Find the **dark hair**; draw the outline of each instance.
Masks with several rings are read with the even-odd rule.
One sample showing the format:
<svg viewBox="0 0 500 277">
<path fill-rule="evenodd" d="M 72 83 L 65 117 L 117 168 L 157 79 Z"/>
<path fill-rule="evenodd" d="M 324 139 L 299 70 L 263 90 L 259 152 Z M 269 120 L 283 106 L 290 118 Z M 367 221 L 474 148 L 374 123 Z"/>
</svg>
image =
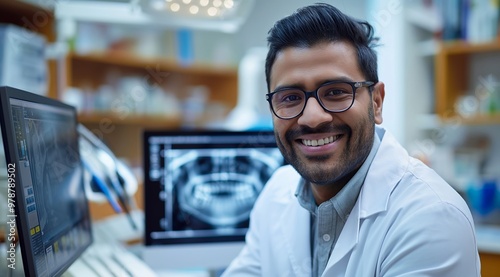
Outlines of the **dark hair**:
<svg viewBox="0 0 500 277">
<path fill-rule="evenodd" d="M 362 72 L 369 81 L 378 82 L 377 63 L 377 57 L 375 52 L 372 48 L 378 40 L 374 35 L 373 27 L 367 22 L 358 20 L 346 15 L 336 8 L 328 4 L 322 3 L 313 4 L 299 9 L 294 13 L 276 22 L 268 33 L 268 40 L 269 50 L 266 59 L 265 70 L 268 93 L 270 90 L 270 79 L 271 69 L 278 53 L 285 48 L 290 47 L 299 47 L 303 48 L 310 47 L 322 42 L 348 41 L 356 48 L 358 55 L 358 64 Z"/>
</svg>

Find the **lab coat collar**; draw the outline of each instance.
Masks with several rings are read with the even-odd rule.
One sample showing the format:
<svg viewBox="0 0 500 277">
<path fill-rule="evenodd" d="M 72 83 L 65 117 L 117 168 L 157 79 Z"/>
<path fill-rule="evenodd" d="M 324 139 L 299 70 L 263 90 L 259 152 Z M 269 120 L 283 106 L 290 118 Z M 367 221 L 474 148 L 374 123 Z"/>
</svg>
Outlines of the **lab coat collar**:
<svg viewBox="0 0 500 277">
<path fill-rule="evenodd" d="M 342 276 L 348 261 L 348 255 L 358 242 L 360 225 L 361 220 L 373 215 L 387 210 L 389 198 L 392 191 L 402 177 L 409 164 L 409 157 L 406 151 L 396 140 L 391 134 L 387 132 L 381 127 L 377 127 L 376 132 L 381 140 L 381 144 L 369 170 L 357 201 L 339 237 L 338 242 L 332 252 L 331 256 L 324 273 L 330 276 Z"/>
<path fill-rule="evenodd" d="M 406 150 L 399 144 L 394 136 L 381 127 L 377 127 L 376 132 L 379 136 L 381 140 L 381 144 L 368 172 L 358 200 L 359 204 L 359 218 L 365 218 L 370 216 L 387 210 L 389 199 L 391 193 L 405 173 L 409 165 L 409 156 Z"/>
</svg>

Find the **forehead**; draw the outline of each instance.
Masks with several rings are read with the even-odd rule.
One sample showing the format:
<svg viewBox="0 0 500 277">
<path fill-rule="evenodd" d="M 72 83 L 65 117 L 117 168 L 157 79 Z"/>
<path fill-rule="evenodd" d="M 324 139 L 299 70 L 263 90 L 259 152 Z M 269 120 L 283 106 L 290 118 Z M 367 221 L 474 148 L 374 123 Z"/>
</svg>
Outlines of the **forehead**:
<svg viewBox="0 0 500 277">
<path fill-rule="evenodd" d="M 355 81 L 360 81 L 364 80 L 363 75 L 358 65 L 357 53 L 354 47 L 349 43 L 341 41 L 335 42 L 326 42 L 315 45 L 311 47 L 289 47 L 284 49 L 277 54 L 275 61 L 271 70 L 270 81 L 271 91 L 278 87 L 287 86 L 299 86 L 308 89 L 314 89 L 314 87 L 326 81 L 338 79 L 345 79 Z"/>
</svg>

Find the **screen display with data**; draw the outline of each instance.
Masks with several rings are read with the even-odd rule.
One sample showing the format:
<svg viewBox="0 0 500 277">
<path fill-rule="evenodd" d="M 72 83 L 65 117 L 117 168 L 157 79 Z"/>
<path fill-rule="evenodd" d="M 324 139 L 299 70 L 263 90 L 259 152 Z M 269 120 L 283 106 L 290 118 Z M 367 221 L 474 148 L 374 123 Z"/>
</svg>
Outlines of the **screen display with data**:
<svg viewBox="0 0 500 277">
<path fill-rule="evenodd" d="M 83 174 L 80 160 L 76 116 L 76 112 L 73 107 L 65 105 L 57 101 L 22 91 L 4 87 L 0 90 L 2 106 L 2 132 L 7 162 L 13 174 L 10 184 L 15 193 L 15 212 L 25 273 L 26 276 L 57 276 L 62 274 L 92 241 L 88 205 L 83 186 Z"/>
<path fill-rule="evenodd" d="M 203 131 L 165 132 L 151 131 L 144 134 L 145 191 L 146 245 L 210 242 L 231 241 L 243 241 L 249 222 L 249 215 L 255 201 L 268 180 L 277 168 L 283 165 L 284 161 L 275 141 L 272 131 L 233 132 L 227 131 Z"/>
</svg>

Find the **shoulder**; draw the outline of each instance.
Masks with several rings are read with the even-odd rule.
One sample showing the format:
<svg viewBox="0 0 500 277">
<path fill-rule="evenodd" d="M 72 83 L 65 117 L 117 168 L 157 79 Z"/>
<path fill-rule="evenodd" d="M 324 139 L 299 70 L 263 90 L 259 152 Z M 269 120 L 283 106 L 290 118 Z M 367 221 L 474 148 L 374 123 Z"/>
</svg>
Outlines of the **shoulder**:
<svg viewBox="0 0 500 277">
<path fill-rule="evenodd" d="M 434 230 L 447 235 L 449 240 L 456 235 L 457 239 L 474 236 L 474 221 L 468 205 L 459 193 L 433 170 L 418 160 L 411 158 L 408 169 L 399 183 L 394 189 L 390 197 L 390 205 L 391 209 L 390 214 L 399 214 L 399 219 L 407 223 L 413 222 L 420 226 L 419 230 Z M 409 224 L 413 228 L 417 227 L 413 224 Z"/>
<path fill-rule="evenodd" d="M 398 264 L 402 266 L 383 266 L 383 272 L 389 275 L 396 275 L 401 274 L 397 270 L 408 270 L 412 268 L 416 270 L 426 270 L 432 268 L 441 268 L 445 271 L 450 270 L 455 272 L 449 276 L 457 276 L 458 268 L 463 269 L 467 276 L 472 276 L 477 270 L 477 248 L 473 218 L 465 201 L 459 193 L 433 170 L 418 160 L 410 157 L 408 166 L 400 181 L 391 192 L 387 204 L 387 210 L 376 218 L 379 222 L 383 222 L 384 238 L 381 243 L 380 253 L 389 264 Z M 374 222 L 371 231 L 377 229 Z"/>
<path fill-rule="evenodd" d="M 431 168 L 426 165 L 419 160 L 412 157 L 406 151 L 395 139 L 388 131 L 382 135 L 382 142 L 377 155 L 372 165 L 367 177 L 370 195 L 382 189 L 389 198 L 389 203 L 396 206 L 408 207 L 413 204 L 411 207 L 422 207 L 427 205 L 442 204 L 450 205 L 454 207 L 470 219 L 468 206 L 460 194 L 447 182 Z"/>
<path fill-rule="evenodd" d="M 431 168 L 414 158 L 410 158 L 410 163 L 407 171 L 402 180 L 403 183 L 408 183 L 408 193 L 412 192 L 416 194 L 421 194 L 429 199 L 430 202 L 445 203 L 455 206 L 460 210 L 470 211 L 465 201 L 461 195 L 447 182 Z"/>
<path fill-rule="evenodd" d="M 473 231 L 473 220 L 468 205 L 459 193 L 431 168 L 420 161 L 410 156 L 407 152 L 395 139 L 389 132 L 381 135 L 382 141 L 377 154 L 371 166 L 363 188 L 362 199 L 362 209 L 368 216 L 379 211 L 386 211 L 386 215 L 394 220 L 408 219 L 412 218 L 428 222 L 433 221 L 437 224 L 443 223 L 439 217 L 446 216 L 456 220 L 470 231 Z"/>
</svg>

